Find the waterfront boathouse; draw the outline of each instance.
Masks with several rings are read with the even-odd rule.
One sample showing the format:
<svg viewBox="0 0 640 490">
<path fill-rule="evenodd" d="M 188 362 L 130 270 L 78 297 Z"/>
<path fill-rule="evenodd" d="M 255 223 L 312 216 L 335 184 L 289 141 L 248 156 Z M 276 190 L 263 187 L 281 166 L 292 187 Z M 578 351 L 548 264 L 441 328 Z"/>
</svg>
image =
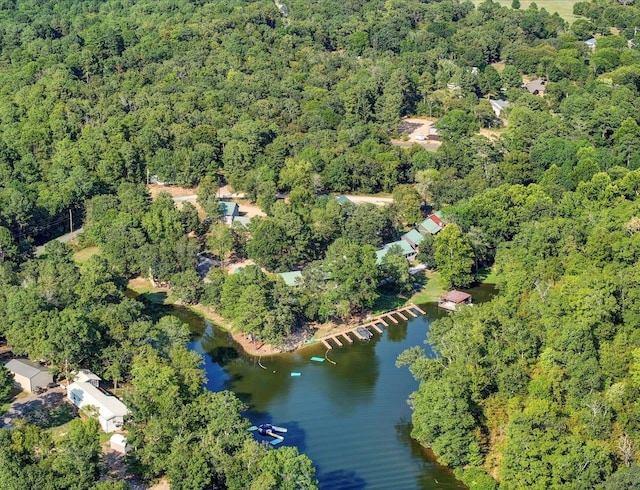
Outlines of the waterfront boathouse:
<svg viewBox="0 0 640 490">
<path fill-rule="evenodd" d="M 463 306 L 468 306 L 472 305 L 472 297 L 470 294 L 460 291 L 452 290 L 440 298 L 438 302 L 438 306 L 445 309 L 452 311 L 457 311 Z"/>
</svg>

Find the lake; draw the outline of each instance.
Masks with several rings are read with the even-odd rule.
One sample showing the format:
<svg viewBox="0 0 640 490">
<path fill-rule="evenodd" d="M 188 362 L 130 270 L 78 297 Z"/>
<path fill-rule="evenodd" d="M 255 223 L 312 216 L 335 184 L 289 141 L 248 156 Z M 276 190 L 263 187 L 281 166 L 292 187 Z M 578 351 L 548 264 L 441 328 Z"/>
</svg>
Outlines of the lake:
<svg viewBox="0 0 640 490">
<path fill-rule="evenodd" d="M 431 355 L 430 347 L 424 344 L 430 323 L 437 317 L 448 314 L 433 304 L 422 305 L 427 315 L 391 326 L 368 341 L 359 341 L 329 351 L 321 344 L 317 343 L 295 353 L 257 358 L 240 353 L 228 334 L 187 309 L 175 307 L 170 312 L 190 324 L 194 337 L 190 347 L 203 355 L 208 379 L 207 388 L 213 391 L 227 389 L 234 392 L 249 408 L 245 415 L 256 425 L 267 422 L 288 428 L 283 445 L 296 446 L 315 461 L 320 489 L 433 489 L 466 488 L 448 469 L 437 464 L 431 454 L 410 438 L 411 411 L 406 401 L 410 393 L 417 389 L 417 383 L 406 368 L 395 368 L 395 362 L 401 351 L 419 344 Z M 490 295 L 494 289 L 485 285 L 472 291 L 474 298 Z M 315 362 L 310 360 L 312 356 L 325 357 L 329 360 Z M 290 373 L 300 373 L 295 378 Z"/>
</svg>

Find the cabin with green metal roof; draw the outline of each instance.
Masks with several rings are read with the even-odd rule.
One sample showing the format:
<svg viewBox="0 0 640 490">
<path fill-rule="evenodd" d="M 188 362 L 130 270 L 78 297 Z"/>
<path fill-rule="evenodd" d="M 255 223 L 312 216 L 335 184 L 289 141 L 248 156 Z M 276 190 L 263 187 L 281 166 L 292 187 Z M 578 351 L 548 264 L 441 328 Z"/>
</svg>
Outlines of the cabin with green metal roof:
<svg viewBox="0 0 640 490">
<path fill-rule="evenodd" d="M 429 233 L 434 235 L 441 231 L 444 227 L 443 221 L 439 218 L 437 214 L 432 214 L 418 225 L 418 230 L 423 233 Z"/>
<path fill-rule="evenodd" d="M 278 274 L 284 281 L 288 286 L 295 287 L 301 285 L 303 281 L 302 272 L 300 271 L 288 271 L 290 272 L 278 273 Z"/>
<path fill-rule="evenodd" d="M 353 201 L 352 201 L 345 196 L 344 195 L 336 198 L 336 202 L 342 206 L 342 205 L 347 204 L 354 204 Z"/>
<path fill-rule="evenodd" d="M 398 246 L 402 254 L 407 260 L 412 261 L 416 258 L 416 252 L 413 248 L 406 240 L 400 240 L 395 242 L 389 243 L 384 245 L 382 249 L 376 251 L 377 263 L 379 265 L 381 264 L 383 259 L 388 253 L 390 249 L 394 246 Z"/>
<path fill-rule="evenodd" d="M 239 212 L 238 204 L 234 202 L 220 201 L 220 206 L 222 214 L 222 218 L 223 222 L 230 224 L 232 223 L 234 218 L 238 216 Z"/>
<path fill-rule="evenodd" d="M 417 229 L 413 228 L 408 232 L 404 234 L 401 238 L 406 241 L 417 251 L 419 251 L 419 247 L 420 243 L 424 240 L 424 237 Z"/>
</svg>

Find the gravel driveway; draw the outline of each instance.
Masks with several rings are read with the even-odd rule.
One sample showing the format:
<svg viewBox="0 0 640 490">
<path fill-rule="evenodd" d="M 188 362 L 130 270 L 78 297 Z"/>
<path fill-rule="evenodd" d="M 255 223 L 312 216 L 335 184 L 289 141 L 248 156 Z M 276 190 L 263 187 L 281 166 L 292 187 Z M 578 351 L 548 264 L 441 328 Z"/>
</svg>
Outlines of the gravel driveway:
<svg viewBox="0 0 640 490">
<path fill-rule="evenodd" d="M 63 404 L 70 406 L 63 407 L 66 409 L 72 407 L 66 400 L 66 394 L 64 388 L 60 387 L 56 387 L 48 390 L 41 394 L 30 393 L 26 396 L 18 398 L 11 403 L 9 410 L 0 417 L 0 427 L 10 427 L 14 419 L 24 418 L 30 422 L 40 426 L 48 426 L 51 421 L 52 415 L 60 409 Z"/>
</svg>

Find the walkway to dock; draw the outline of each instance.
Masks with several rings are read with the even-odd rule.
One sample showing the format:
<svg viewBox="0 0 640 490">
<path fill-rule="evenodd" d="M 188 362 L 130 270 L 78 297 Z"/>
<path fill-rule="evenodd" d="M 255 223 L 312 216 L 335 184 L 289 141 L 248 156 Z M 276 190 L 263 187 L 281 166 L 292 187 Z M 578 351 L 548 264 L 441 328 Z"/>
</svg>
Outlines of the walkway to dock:
<svg viewBox="0 0 640 490">
<path fill-rule="evenodd" d="M 384 333 L 380 325 L 387 328 L 389 325 L 388 321 L 398 325 L 399 321 L 394 315 L 405 321 L 409 319 L 404 313 L 406 313 L 412 317 L 417 318 L 419 314 L 424 315 L 425 313 L 420 307 L 414 304 L 410 304 L 406 306 L 392 311 L 386 312 L 373 318 L 368 323 L 356 327 L 347 331 L 328 335 L 319 339 L 329 350 L 335 346 L 342 347 L 344 342 L 353 343 L 353 337 L 360 340 L 365 340 L 357 330 L 359 328 L 364 328 L 370 331 L 372 330 L 380 334 Z"/>
</svg>

